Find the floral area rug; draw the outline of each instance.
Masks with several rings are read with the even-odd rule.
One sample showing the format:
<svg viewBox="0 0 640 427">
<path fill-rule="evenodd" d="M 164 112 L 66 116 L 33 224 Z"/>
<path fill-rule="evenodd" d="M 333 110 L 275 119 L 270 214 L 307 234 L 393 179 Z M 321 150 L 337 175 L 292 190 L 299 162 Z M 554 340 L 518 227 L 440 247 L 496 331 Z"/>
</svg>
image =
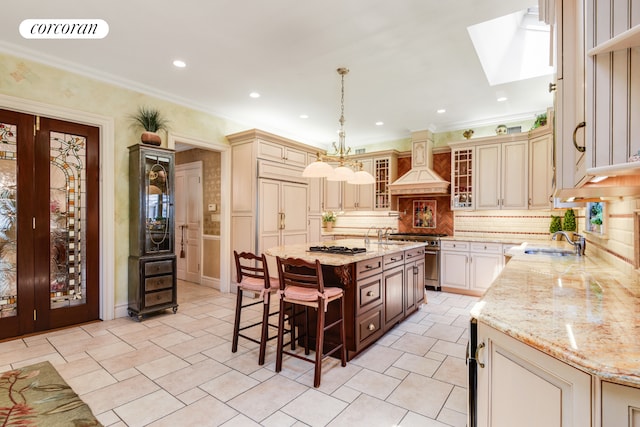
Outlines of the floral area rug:
<svg viewBox="0 0 640 427">
<path fill-rule="evenodd" d="M 38 426 L 55 427 L 101 426 L 88 407 L 62 378 L 52 365 L 48 361 L 4 372 L 0 376 L 0 426 Z"/>
</svg>

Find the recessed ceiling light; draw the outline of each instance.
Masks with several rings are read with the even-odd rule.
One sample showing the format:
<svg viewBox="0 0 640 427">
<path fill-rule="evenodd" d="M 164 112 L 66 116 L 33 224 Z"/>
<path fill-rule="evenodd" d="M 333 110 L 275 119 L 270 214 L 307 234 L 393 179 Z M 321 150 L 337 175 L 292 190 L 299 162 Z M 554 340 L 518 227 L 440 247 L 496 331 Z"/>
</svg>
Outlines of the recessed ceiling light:
<svg viewBox="0 0 640 427">
<path fill-rule="evenodd" d="M 377 126 L 381 126 L 384 125 L 384 122 L 380 121 L 379 121 L 375 122 L 376 127 Z"/>
<path fill-rule="evenodd" d="M 301 114 L 299 117 L 299 118 L 304 119 L 308 119 L 309 117 L 309 116 L 305 114 Z"/>
<path fill-rule="evenodd" d="M 437 112 L 438 114 L 442 114 L 446 112 L 446 109 L 442 108 L 440 109 L 438 109 Z"/>
<path fill-rule="evenodd" d="M 186 67 L 186 63 L 184 61 L 180 60 L 174 60 L 173 63 L 174 66 L 178 68 L 182 68 Z"/>
<path fill-rule="evenodd" d="M 499 102 L 503 102 L 507 100 L 508 98 L 504 96 L 500 96 L 502 97 L 498 97 L 497 100 Z"/>
<path fill-rule="evenodd" d="M 259 98 L 260 96 L 261 95 L 257 92 L 252 92 L 248 95 L 252 98 Z"/>
</svg>

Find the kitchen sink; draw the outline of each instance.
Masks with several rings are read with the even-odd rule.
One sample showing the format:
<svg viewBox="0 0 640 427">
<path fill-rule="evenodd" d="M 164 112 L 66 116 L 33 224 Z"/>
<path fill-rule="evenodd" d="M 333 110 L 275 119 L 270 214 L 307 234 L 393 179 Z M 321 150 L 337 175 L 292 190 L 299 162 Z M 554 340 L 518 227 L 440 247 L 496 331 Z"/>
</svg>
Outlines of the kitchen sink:
<svg viewBox="0 0 640 427">
<path fill-rule="evenodd" d="M 575 253 L 574 251 L 566 249 L 548 248 L 530 248 L 524 250 L 524 254 L 537 255 L 544 255 L 559 256 L 563 256 L 574 255 Z"/>
</svg>

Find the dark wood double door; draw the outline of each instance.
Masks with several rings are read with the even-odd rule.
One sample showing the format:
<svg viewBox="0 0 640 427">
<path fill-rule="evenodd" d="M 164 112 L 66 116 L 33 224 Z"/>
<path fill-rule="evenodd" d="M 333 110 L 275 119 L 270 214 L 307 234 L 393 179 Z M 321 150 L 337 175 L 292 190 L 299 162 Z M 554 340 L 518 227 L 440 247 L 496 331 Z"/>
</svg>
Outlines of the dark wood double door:
<svg viewBox="0 0 640 427">
<path fill-rule="evenodd" d="M 99 319 L 99 128 L 4 110 L 0 110 L 0 339 L 47 330 Z"/>
</svg>

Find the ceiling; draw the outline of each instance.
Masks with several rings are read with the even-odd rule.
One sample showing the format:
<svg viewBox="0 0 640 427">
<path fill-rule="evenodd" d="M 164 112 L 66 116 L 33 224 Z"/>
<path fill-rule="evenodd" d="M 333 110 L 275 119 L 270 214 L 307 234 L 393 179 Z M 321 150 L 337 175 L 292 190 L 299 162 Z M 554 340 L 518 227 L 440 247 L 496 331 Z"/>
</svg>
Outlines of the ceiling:
<svg viewBox="0 0 640 427">
<path fill-rule="evenodd" d="M 0 51 L 49 64 L 123 86 L 229 119 L 249 128 L 257 128 L 324 148 L 336 140 L 340 110 L 340 77 L 335 70 L 340 66 L 351 69 L 345 80 L 345 125 L 347 145 L 355 147 L 409 137 L 412 131 L 430 129 L 437 132 L 532 118 L 554 102 L 547 89 L 550 75 L 490 86 L 468 32 L 467 27 L 537 5 L 537 0 L 334 0 L 312 1 L 288 0 L 126 0 L 95 1 L 65 0 L 38 2 L 19 0 L 3 0 L 3 24 L 0 28 Z M 100 40 L 35 40 L 22 38 L 17 30 L 22 20 L 37 18 L 101 18 L 109 24 L 108 36 Z M 171 64 L 174 59 L 184 60 L 188 66 L 179 70 Z M 260 92 L 260 99 L 249 98 L 251 91 Z M 497 95 L 507 96 L 507 101 L 496 102 Z M 435 112 L 444 107 L 445 114 Z"/>
</svg>

